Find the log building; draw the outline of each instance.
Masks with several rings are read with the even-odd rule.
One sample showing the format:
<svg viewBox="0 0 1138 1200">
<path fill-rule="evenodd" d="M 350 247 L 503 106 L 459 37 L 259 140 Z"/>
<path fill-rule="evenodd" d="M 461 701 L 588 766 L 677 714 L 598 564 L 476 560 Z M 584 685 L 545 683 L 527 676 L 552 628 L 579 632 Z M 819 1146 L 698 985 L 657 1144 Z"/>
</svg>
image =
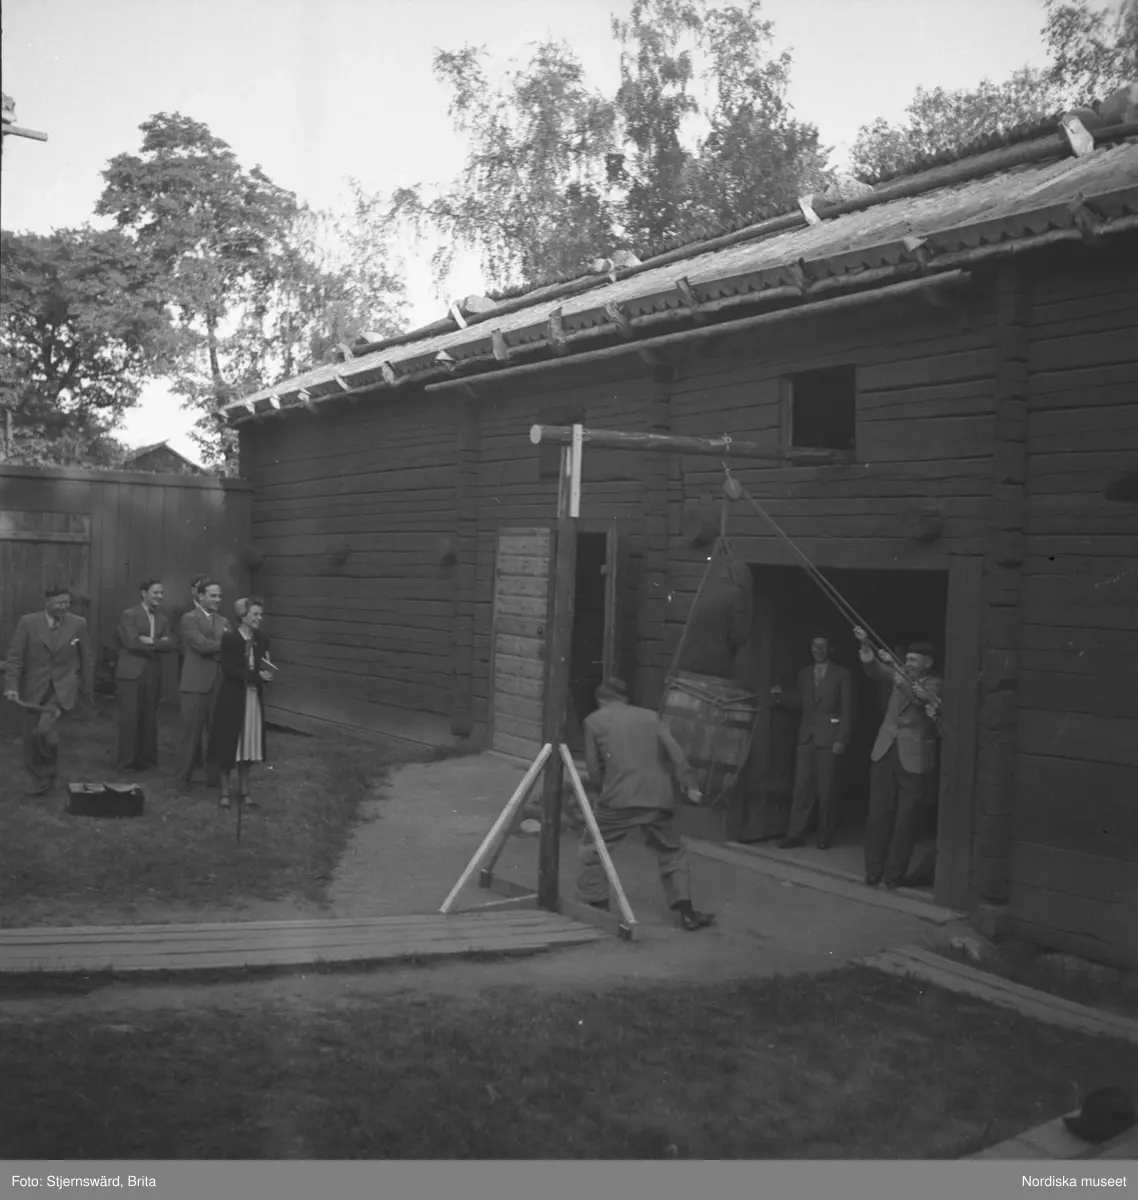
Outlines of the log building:
<svg viewBox="0 0 1138 1200">
<path fill-rule="evenodd" d="M 634 265 L 547 287 L 388 341 L 229 406 L 240 431 L 242 474 L 254 483 L 253 538 L 281 673 L 273 716 L 288 723 L 333 722 L 439 744 L 465 737 L 525 758 L 541 734 L 543 653 L 558 470 L 557 447 L 530 444 L 533 423 L 742 438 L 769 447 L 778 461 L 739 464 L 734 473 L 889 642 L 928 639 L 937 644 L 946 680 L 935 897 L 962 910 L 993 903 L 1037 942 L 1138 967 L 1138 507 L 1107 502 L 1102 489 L 1138 457 L 1138 126 L 1102 127 L 1081 144 L 1052 123 L 1045 131 L 900 176 L 857 198 L 814 206 Z M 642 704 L 654 705 L 710 551 L 703 526 L 715 523 L 724 473 L 715 459 L 585 452 L 573 661 L 574 699 L 584 711 L 605 660 L 619 667 Z M 835 635 L 837 659 L 857 668 L 850 631 L 763 521 L 734 504 L 730 533 L 754 580 L 750 667 L 757 692 L 794 679 L 818 627 Z M 762 713 L 729 837 L 770 836 L 769 813 L 789 798 L 795 719 L 770 707 Z M 842 796 L 848 826 L 863 819 L 872 739 L 881 700 L 864 680 Z"/>
</svg>

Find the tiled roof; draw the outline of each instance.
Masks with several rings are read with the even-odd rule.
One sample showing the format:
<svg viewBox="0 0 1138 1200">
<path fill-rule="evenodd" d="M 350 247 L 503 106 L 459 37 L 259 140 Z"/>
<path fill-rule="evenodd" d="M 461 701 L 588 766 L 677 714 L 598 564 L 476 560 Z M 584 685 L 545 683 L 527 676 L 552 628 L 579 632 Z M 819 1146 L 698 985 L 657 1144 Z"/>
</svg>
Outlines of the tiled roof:
<svg viewBox="0 0 1138 1200">
<path fill-rule="evenodd" d="M 840 277 L 854 282 L 860 273 L 913 264 L 913 248 L 906 239 L 920 239 L 935 268 L 946 255 L 1061 229 L 1076 229 L 1079 204 L 1090 205 L 1094 219 L 1109 221 L 1138 214 L 1138 143 L 1130 138 L 1076 157 L 1062 151 L 1057 147 L 1049 158 L 894 200 L 715 250 L 698 252 L 606 284 L 601 276 L 595 285 L 570 296 L 535 293 L 534 302 L 469 325 L 382 348 L 344 363 L 324 366 L 246 398 L 241 405 L 276 399 L 286 407 L 303 391 L 312 401 L 363 386 L 378 385 L 437 366 L 436 357 L 443 350 L 457 365 L 474 358 L 494 364 L 494 337 L 509 350 L 544 348 L 548 343 L 550 315 L 559 309 L 565 337 L 612 334 L 615 326 L 607 306 L 618 305 L 634 324 L 654 314 L 653 321 L 663 320 L 671 310 L 679 320 L 689 311 L 677 285 L 685 281 L 699 304 L 715 304 L 733 296 L 757 300 L 770 288 L 786 289 L 791 273 L 799 268 L 812 285 Z"/>
</svg>

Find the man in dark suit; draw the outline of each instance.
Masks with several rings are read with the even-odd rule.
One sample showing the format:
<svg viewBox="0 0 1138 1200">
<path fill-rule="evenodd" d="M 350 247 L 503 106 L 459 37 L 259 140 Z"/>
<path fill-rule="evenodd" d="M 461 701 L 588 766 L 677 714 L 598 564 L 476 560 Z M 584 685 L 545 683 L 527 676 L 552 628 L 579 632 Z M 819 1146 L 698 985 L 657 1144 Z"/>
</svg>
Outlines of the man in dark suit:
<svg viewBox="0 0 1138 1200">
<path fill-rule="evenodd" d="M 123 611 L 117 630 L 119 649 L 115 675 L 119 702 L 118 766 L 120 770 L 140 770 L 157 765 L 157 717 L 161 686 L 161 654 L 176 651 L 176 642 L 170 635 L 168 618 L 158 610 L 164 595 L 163 585 L 158 580 L 145 580 L 140 587 L 141 603 Z"/>
<path fill-rule="evenodd" d="M 29 795 L 44 795 L 53 788 L 58 772 L 59 742 L 58 722 L 61 714 L 74 712 L 80 696 L 90 705 L 93 701 L 94 660 L 86 620 L 70 613 L 70 590 L 53 586 L 45 590 L 45 610 L 21 617 L 8 650 L 4 698 L 27 706 L 24 734 L 24 763 L 31 780 Z"/>
<path fill-rule="evenodd" d="M 828 850 L 832 843 L 835 813 L 834 794 L 835 759 L 844 753 L 851 734 L 853 709 L 852 678 L 848 669 L 831 661 L 831 644 L 828 637 L 820 635 L 812 639 L 811 650 L 814 663 L 800 671 L 796 692 L 785 696 L 777 685 L 771 689 L 775 704 L 801 710 L 796 762 L 795 785 L 787 835 L 779 844 L 780 848 L 789 849 L 804 845 L 807 828 L 816 803 L 818 810 L 817 847 Z"/>
<path fill-rule="evenodd" d="M 865 833 L 865 882 L 874 887 L 884 879 L 886 888 L 900 887 L 908 869 L 922 806 L 933 798 L 928 795 L 936 767 L 943 679 L 933 672 L 936 654 L 930 642 L 916 642 L 909 646 L 902 669 L 884 649 L 875 657 L 864 630 L 854 629 L 861 644 L 859 655 L 868 678 L 892 682 L 893 688 L 872 753 L 870 811 Z"/>
<path fill-rule="evenodd" d="M 205 579 L 200 587 L 194 608 L 183 616 L 180 623 L 180 641 L 184 656 L 179 687 L 181 726 L 175 776 L 181 787 L 191 787 L 193 772 L 204 760 L 207 786 L 218 786 L 219 780 L 216 765 L 211 763 L 208 752 L 203 756 L 202 741 L 212 723 L 214 707 L 220 682 L 219 654 L 222 636 L 230 626 L 217 612 L 221 602 L 221 586 L 213 580 Z"/>
</svg>

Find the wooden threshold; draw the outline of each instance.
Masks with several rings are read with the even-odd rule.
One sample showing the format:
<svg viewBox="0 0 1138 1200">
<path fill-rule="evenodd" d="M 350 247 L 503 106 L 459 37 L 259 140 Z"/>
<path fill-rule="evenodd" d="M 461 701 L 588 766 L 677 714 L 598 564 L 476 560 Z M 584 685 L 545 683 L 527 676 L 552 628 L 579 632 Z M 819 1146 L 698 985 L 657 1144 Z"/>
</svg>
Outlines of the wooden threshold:
<svg viewBox="0 0 1138 1200">
<path fill-rule="evenodd" d="M 1138 1044 L 1138 1021 L 1070 1001 L 1008 980 L 917 947 L 906 946 L 863 959 L 864 964 L 894 975 L 916 978 L 956 992 L 964 993 L 1000 1006 L 1014 1009 L 1037 1020 L 1094 1035 L 1112 1037 Z"/>
<path fill-rule="evenodd" d="M 899 911 L 939 925 L 965 919 L 966 914 L 939 906 L 912 889 L 898 889 L 894 891 L 869 887 L 855 877 L 832 867 L 816 868 L 812 865 L 788 862 L 769 853 L 740 844 L 718 844 L 685 837 L 685 845 L 694 854 L 816 890 L 824 891 L 873 906 Z"/>
</svg>

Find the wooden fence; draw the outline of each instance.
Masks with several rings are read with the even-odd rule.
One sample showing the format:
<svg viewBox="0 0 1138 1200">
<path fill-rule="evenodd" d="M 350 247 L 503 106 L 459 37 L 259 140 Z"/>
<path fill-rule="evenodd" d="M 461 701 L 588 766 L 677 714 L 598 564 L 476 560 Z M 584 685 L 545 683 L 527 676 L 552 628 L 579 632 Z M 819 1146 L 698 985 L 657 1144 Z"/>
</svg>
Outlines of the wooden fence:
<svg viewBox="0 0 1138 1200">
<path fill-rule="evenodd" d="M 123 609 L 139 601 L 139 584 L 147 577 L 159 578 L 165 587 L 166 609 L 174 622 L 189 607 L 189 582 L 196 573 L 207 572 L 223 586 L 223 611 L 249 587 L 248 555 L 252 484 L 212 477 L 0 465 L 0 654 L 5 654 L 19 616 L 42 607 L 44 587 L 52 583 L 74 589 L 73 610 L 88 619 L 97 656 L 115 651 L 115 627 Z M 168 655 L 163 682 L 164 698 L 176 694 L 176 659 Z"/>
</svg>

